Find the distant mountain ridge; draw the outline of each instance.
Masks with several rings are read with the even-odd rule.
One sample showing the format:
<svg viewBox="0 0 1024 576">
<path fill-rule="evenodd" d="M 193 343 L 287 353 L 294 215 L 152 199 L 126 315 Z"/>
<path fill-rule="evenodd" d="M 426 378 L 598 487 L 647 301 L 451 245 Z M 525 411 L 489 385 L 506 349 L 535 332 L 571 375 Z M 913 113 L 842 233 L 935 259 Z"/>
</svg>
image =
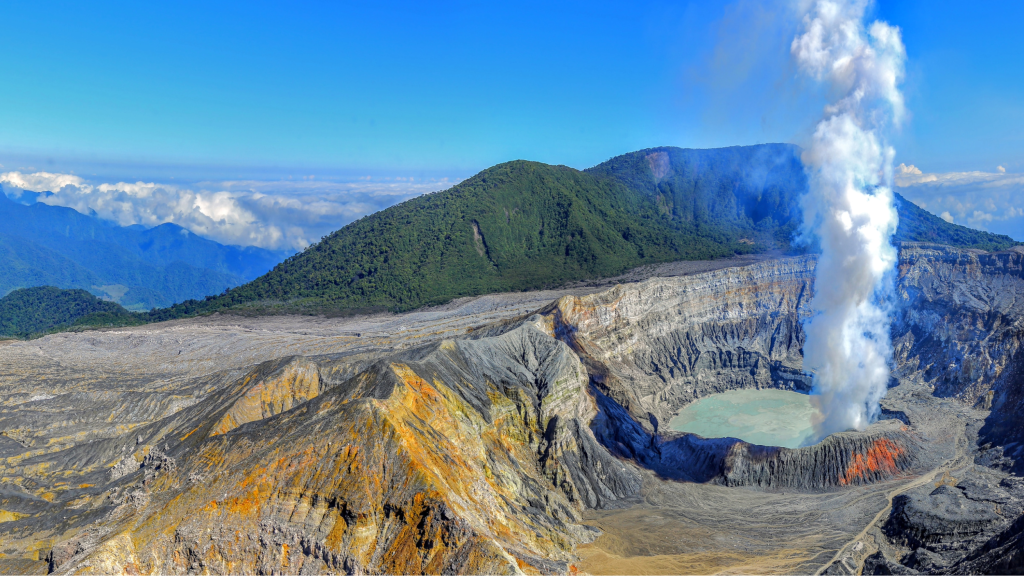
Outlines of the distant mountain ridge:
<svg viewBox="0 0 1024 576">
<path fill-rule="evenodd" d="M 806 190 L 807 184 L 799 147 L 789 144 L 765 144 L 714 149 L 684 149 L 669 147 L 647 149 L 618 156 L 584 171 L 618 180 L 632 190 L 644 193 L 655 201 L 663 214 L 674 221 L 738 230 L 769 231 L 777 244 L 788 245 L 802 221 L 798 199 Z M 896 192 L 895 196 L 900 222 L 893 242 L 928 242 L 989 250 L 1000 250 L 1020 243 L 1007 236 L 990 233 L 947 222 L 922 209 Z"/>
<path fill-rule="evenodd" d="M 286 257 L 288 253 L 249 247 L 225 246 L 197 235 L 179 226 L 169 223 L 151 228 L 136 226 L 123 227 L 71 209 L 39 203 L 21 204 L 0 193 L 0 261 L 0 297 L 16 289 L 46 285 L 64 288 L 79 288 L 137 310 L 169 306 L 174 303 L 218 293 L 260 276 Z"/>
<path fill-rule="evenodd" d="M 260 312 L 350 313 L 371 310 L 402 311 L 489 292 L 528 290 L 560 285 L 571 281 L 611 276 L 640 265 L 674 260 L 707 259 L 772 249 L 794 250 L 791 239 L 800 222 L 797 199 L 808 188 L 798 147 L 786 143 L 701 150 L 661 147 L 624 154 L 585 171 L 519 160 L 491 167 L 447 190 L 417 197 L 351 223 L 282 263 L 268 274 L 219 296 L 183 303 L 155 313 L 152 319 L 164 319 L 228 309 L 253 308 Z M 996 250 L 1019 244 L 1010 238 L 949 224 L 896 195 L 901 222 L 895 241 L 921 241 Z"/>
</svg>

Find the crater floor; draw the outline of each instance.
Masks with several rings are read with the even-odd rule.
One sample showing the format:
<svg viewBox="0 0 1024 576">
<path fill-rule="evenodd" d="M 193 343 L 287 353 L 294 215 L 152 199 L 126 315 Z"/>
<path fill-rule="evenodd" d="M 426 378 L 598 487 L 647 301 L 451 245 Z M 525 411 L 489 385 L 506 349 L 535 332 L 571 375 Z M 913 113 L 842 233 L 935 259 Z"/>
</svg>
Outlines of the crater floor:
<svg viewBox="0 0 1024 576">
<path fill-rule="evenodd" d="M 803 424 L 770 429 L 754 405 L 809 388 L 802 370 L 802 321 L 813 286 L 814 258 L 804 257 L 653 268 L 618 285 L 470 298 L 409 314 L 346 318 L 216 316 L 117 330 L 62 334 L 0 345 L 0 573 L 573 573 L 876 573 L 1015 572 L 1024 568 L 1024 483 L 1020 475 L 1024 318 L 1024 252 L 989 253 L 908 244 L 900 249 L 899 311 L 893 323 L 894 379 L 882 405 L 884 418 L 861 433 L 835 434 L 814 445 L 786 449 L 776 439 L 800 434 Z M 773 434 L 772 445 L 714 436 L 727 424 Z M 680 410 L 709 434 L 675 431 Z M 715 421 L 714 410 L 738 398 L 732 417 Z M 804 406 L 782 401 L 789 414 L 805 414 Z"/>
<path fill-rule="evenodd" d="M 588 511 L 585 520 L 603 531 L 594 542 L 580 547 L 580 569 L 593 574 L 814 574 L 844 561 L 837 573 L 856 573 L 855 569 L 871 553 L 888 546 L 880 528 L 894 497 L 921 487 L 935 487 L 971 475 L 975 466 L 969 451 L 986 413 L 932 397 L 928 389 L 909 381 L 891 389 L 882 406 L 907 412 L 914 431 L 927 443 L 927 463 L 915 473 L 873 484 L 820 493 L 778 490 L 767 493 L 744 487 L 727 487 L 669 481 L 647 477 L 642 502 L 626 508 Z"/>
</svg>

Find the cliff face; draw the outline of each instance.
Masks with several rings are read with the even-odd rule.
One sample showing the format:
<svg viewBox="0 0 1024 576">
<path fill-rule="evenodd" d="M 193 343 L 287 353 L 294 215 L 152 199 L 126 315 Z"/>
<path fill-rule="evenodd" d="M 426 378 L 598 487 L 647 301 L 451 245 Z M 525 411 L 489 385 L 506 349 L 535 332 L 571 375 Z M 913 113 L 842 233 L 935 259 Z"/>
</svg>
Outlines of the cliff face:
<svg viewBox="0 0 1024 576">
<path fill-rule="evenodd" d="M 993 254 L 925 245 L 913 245 L 901 251 L 899 265 L 899 297 L 902 301 L 894 330 L 896 353 L 902 376 L 917 373 L 934 387 L 937 395 L 956 398 L 966 403 L 988 402 L 987 391 L 1005 382 L 1020 346 L 1019 323 L 1024 314 L 1024 251 L 1019 249 Z"/>
<path fill-rule="evenodd" d="M 893 340 L 897 378 L 884 405 L 886 417 L 865 431 L 837 434 L 814 446 L 791 450 L 672 432 L 663 426 L 679 408 L 696 398 L 732 388 L 808 389 L 802 369 L 803 320 L 813 281 L 813 257 L 788 258 L 675 278 L 654 278 L 591 294 L 567 294 L 535 310 L 491 300 L 402 316 L 292 325 L 273 333 L 250 324 L 183 329 L 170 338 L 158 328 L 52 337 L 0 347 L 0 388 L 11 391 L 0 411 L 0 560 L 0 570 L 70 573 L 372 573 L 549 573 L 574 571 L 580 547 L 599 535 L 583 518 L 590 512 L 651 503 L 650 493 L 691 486 L 690 508 L 739 487 L 777 503 L 774 510 L 841 503 L 852 485 L 861 487 L 842 514 L 813 520 L 834 533 L 836 518 L 873 517 L 892 498 L 892 513 L 879 516 L 873 566 L 908 566 L 911 551 L 931 566 L 1013 566 L 1022 497 L 1005 470 L 1014 467 L 1014 453 L 1004 450 L 1018 422 L 1021 252 L 990 254 L 912 244 L 901 251 Z M 940 495 L 921 487 L 941 472 L 952 478 Z M 973 487 L 983 468 L 991 490 Z M 993 497 L 1002 510 L 989 517 Z"/>
<path fill-rule="evenodd" d="M 998 254 L 926 245 L 910 245 L 901 251 L 899 266 L 901 303 L 894 328 L 894 355 L 899 369 L 897 377 L 925 382 L 936 396 L 953 398 L 962 403 L 991 411 L 982 435 L 992 443 L 1003 445 L 1024 439 L 1024 420 L 1020 416 L 1024 403 L 1024 388 L 1020 384 L 1024 371 L 1024 356 L 1021 345 L 1024 334 L 1024 249 L 1016 248 Z M 1020 446 L 1003 463 L 1019 471 Z"/>
<path fill-rule="evenodd" d="M 815 258 L 805 257 L 770 261 L 741 268 L 717 271 L 683 278 L 657 278 L 582 297 L 566 296 L 547 309 L 557 335 L 569 344 L 589 369 L 601 412 L 592 425 L 599 440 L 616 455 L 632 460 L 666 478 L 770 489 L 821 490 L 888 479 L 913 470 L 920 441 L 897 420 L 876 425 L 869 434 L 837 434 L 814 446 L 797 449 L 753 446 L 735 439 L 708 439 L 661 429 L 679 408 L 697 398 L 731 389 L 758 388 L 809 389 L 809 380 L 802 370 L 803 318 L 812 287 Z"/>
<path fill-rule="evenodd" d="M 995 253 L 927 245 L 905 245 L 900 253 L 897 304 L 893 332 L 895 376 L 906 390 L 904 405 L 917 412 L 910 420 L 919 422 L 928 418 L 921 405 L 931 405 L 931 418 L 942 418 L 943 410 L 931 398 L 962 407 L 956 418 L 966 430 L 953 458 L 932 481 L 904 492 L 892 500 L 892 508 L 882 526 L 883 550 L 870 565 L 865 564 L 865 573 L 891 573 L 908 568 L 924 573 L 1018 573 L 1024 569 L 1021 534 L 1024 523 L 1024 488 L 1018 478 L 1006 472 L 1020 473 L 1024 394 L 1021 343 L 1024 332 L 1024 249 Z"/>
<path fill-rule="evenodd" d="M 815 259 L 805 257 L 772 261 L 681 278 L 657 278 L 582 297 L 563 297 L 550 310 L 562 327 L 562 335 L 589 364 L 599 388 L 620 403 L 649 431 L 654 431 L 660 422 L 667 422 L 679 408 L 697 398 L 729 389 L 775 387 L 807 390 L 809 381 L 802 372 L 800 309 L 810 294 Z"/>
</svg>

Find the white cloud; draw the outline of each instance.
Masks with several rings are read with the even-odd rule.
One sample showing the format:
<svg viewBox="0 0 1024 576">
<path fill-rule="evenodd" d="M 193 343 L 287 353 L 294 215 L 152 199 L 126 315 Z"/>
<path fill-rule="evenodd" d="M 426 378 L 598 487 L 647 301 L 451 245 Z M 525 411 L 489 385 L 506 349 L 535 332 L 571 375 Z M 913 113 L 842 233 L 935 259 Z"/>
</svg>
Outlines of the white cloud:
<svg viewBox="0 0 1024 576">
<path fill-rule="evenodd" d="M 999 223 L 1024 216 L 1024 175 L 1008 173 L 1004 169 L 997 172 L 982 172 L 978 171 L 939 173 L 924 173 L 912 165 L 908 166 L 901 164 L 896 170 L 895 181 L 900 193 L 913 202 L 948 221 L 985 230 L 999 229 L 1000 233 L 1009 233 L 1015 237 L 1024 237 L 1024 228 L 1017 232 L 1005 229 L 1007 225 L 995 226 Z"/>
<path fill-rule="evenodd" d="M 1004 167 L 1000 165 L 1001 166 L 997 166 L 997 171 L 1002 174 L 1003 173 L 1007 172 L 1006 171 Z"/>
<path fill-rule="evenodd" d="M 922 171 L 914 165 L 907 166 L 906 164 L 902 163 L 896 167 L 897 175 L 921 175 Z"/>
<path fill-rule="evenodd" d="M 225 244 L 250 245 L 273 249 L 301 249 L 355 219 L 424 193 L 448 188 L 459 181 L 446 179 L 387 181 L 329 182 L 307 177 L 300 181 L 245 181 L 201 182 L 189 187 L 145 182 L 91 183 L 76 175 L 41 172 L 27 173 L 13 171 L 0 174 L 0 181 L 8 195 L 19 197 L 23 190 L 53 193 L 38 198 L 40 202 L 72 208 L 86 214 L 91 213 L 124 226 L 138 224 L 150 227 L 171 221 L 195 233 Z"/>
<path fill-rule="evenodd" d="M 84 180 L 80 177 L 74 175 L 44 172 L 38 172 L 30 174 L 25 174 L 15 171 L 0 174 L 0 182 L 18 189 L 40 192 L 59 189 L 67 185 L 79 186 L 84 184 Z"/>
</svg>

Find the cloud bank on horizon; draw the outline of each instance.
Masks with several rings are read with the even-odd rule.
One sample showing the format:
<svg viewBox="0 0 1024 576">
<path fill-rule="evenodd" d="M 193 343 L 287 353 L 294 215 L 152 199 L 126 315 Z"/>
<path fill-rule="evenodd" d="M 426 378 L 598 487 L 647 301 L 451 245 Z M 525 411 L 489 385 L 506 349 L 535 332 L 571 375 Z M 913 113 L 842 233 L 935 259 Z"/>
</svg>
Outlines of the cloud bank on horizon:
<svg viewBox="0 0 1024 576">
<path fill-rule="evenodd" d="M 39 193 L 37 201 L 50 205 L 67 207 L 125 226 L 137 224 L 150 227 L 170 222 L 181 226 L 199 235 L 227 245 L 255 246 L 275 250 L 301 250 L 326 235 L 359 218 L 416 196 L 450 187 L 460 180 L 424 179 L 365 180 L 354 182 L 341 182 L 308 180 L 286 181 L 239 181 L 201 182 L 191 186 L 145 182 L 92 183 L 77 175 L 45 172 L 26 173 L 12 171 L 0 173 L 0 183 L 8 197 L 21 198 L 25 191 Z"/>
<path fill-rule="evenodd" d="M 993 232 L 1007 234 L 1018 240 L 1024 239 L 1024 226 L 1020 219 L 1024 218 L 1024 174 L 1007 173 L 1004 167 L 998 165 L 995 172 L 971 171 L 967 172 L 925 173 L 913 165 L 899 164 L 895 171 L 895 183 L 903 196 L 928 211 L 939 216 L 948 222 Z"/>
</svg>

